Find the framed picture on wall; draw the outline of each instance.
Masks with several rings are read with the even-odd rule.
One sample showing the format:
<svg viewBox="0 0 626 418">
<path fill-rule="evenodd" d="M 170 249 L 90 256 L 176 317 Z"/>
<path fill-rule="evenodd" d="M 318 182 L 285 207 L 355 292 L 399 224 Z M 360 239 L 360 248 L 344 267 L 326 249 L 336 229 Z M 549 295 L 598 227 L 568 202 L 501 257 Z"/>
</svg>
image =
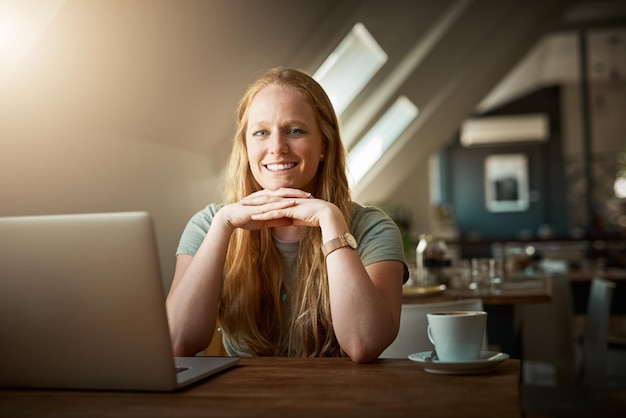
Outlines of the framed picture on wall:
<svg viewBox="0 0 626 418">
<path fill-rule="evenodd" d="M 502 212 L 523 211 L 529 208 L 529 203 L 528 160 L 526 154 L 498 154 L 489 156 L 485 160 L 485 197 L 487 210 L 493 212 Z"/>
</svg>

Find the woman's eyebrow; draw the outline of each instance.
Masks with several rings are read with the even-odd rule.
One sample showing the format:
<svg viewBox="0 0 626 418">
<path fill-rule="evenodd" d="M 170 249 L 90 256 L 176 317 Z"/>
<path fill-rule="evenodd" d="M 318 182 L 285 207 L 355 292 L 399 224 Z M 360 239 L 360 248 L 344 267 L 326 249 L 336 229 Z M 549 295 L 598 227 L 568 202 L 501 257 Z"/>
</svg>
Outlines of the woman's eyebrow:
<svg viewBox="0 0 626 418">
<path fill-rule="evenodd" d="M 288 120 L 280 121 L 279 124 L 280 127 L 284 127 L 301 126 L 307 127 L 311 124 L 299 119 L 290 119 Z M 248 123 L 248 129 L 253 129 L 261 127 L 265 127 L 273 124 L 266 121 L 256 121 L 252 123 Z"/>
<path fill-rule="evenodd" d="M 285 122 L 285 126 L 301 126 L 308 127 L 309 125 L 310 124 L 302 120 L 297 119 L 293 119 Z"/>
</svg>

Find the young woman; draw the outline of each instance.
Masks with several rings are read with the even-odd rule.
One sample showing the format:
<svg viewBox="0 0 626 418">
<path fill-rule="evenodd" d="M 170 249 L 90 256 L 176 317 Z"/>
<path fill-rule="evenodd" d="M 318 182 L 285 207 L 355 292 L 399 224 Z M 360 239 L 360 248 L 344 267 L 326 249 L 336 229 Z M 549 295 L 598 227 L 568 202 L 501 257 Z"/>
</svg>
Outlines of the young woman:
<svg viewBox="0 0 626 418">
<path fill-rule="evenodd" d="M 178 250 L 175 274 L 167 300 L 167 308 L 175 355 L 189 356 L 205 349 L 211 341 L 218 316 L 223 330 L 223 342 L 228 354 L 235 356 L 348 356 L 357 363 L 372 361 L 395 339 L 399 326 L 403 281 L 409 278 L 400 233 L 391 219 L 375 207 L 364 207 L 351 201 L 346 174 L 346 154 L 341 142 L 337 117 L 325 92 L 312 77 L 296 69 L 276 68 L 268 71 L 250 86 L 239 104 L 237 116 L 238 126 L 228 167 L 225 204 L 211 204 L 191 219 L 182 235 Z"/>
</svg>

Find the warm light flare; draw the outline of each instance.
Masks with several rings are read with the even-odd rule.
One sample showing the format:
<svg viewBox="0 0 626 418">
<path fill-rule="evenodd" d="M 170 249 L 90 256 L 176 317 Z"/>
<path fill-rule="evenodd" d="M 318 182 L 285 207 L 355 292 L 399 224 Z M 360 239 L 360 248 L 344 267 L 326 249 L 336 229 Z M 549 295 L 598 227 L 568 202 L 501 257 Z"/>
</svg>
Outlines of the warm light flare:
<svg viewBox="0 0 626 418">
<path fill-rule="evenodd" d="M 10 49 L 12 44 L 16 42 L 15 38 L 17 14 L 14 2 L 7 0 L 0 0 L 0 62 L 4 61 L 9 54 L 10 56 Z"/>
<path fill-rule="evenodd" d="M 19 67 L 24 58 L 36 43 L 46 28 L 67 0 L 0 0 L 0 89 L 7 83 L 10 77 Z"/>
</svg>

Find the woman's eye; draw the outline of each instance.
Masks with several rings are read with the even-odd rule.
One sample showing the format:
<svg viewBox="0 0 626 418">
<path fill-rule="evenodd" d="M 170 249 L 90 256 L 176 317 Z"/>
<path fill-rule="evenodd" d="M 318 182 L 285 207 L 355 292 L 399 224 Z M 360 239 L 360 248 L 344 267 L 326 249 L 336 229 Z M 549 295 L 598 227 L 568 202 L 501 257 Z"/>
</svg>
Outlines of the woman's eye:
<svg viewBox="0 0 626 418">
<path fill-rule="evenodd" d="M 290 135 L 300 135 L 304 134 L 304 132 L 303 130 L 298 128 L 293 128 L 295 129 L 290 129 L 289 132 Z"/>
<path fill-rule="evenodd" d="M 259 136 L 263 136 L 267 135 L 267 131 L 263 130 L 258 130 L 260 131 L 254 131 L 252 135 L 256 137 Z"/>
</svg>

